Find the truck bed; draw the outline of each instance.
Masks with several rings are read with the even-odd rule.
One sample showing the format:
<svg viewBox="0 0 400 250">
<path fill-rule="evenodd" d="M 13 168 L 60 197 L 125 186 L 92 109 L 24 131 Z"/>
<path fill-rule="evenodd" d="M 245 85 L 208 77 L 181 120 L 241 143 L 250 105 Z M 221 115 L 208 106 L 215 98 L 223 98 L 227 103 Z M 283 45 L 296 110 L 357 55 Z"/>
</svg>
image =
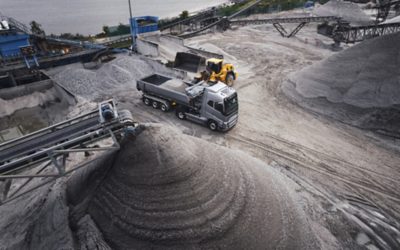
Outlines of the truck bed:
<svg viewBox="0 0 400 250">
<path fill-rule="evenodd" d="M 168 100 L 177 102 L 186 105 L 189 103 L 189 98 L 184 90 L 188 87 L 183 80 L 172 78 L 165 76 L 157 74 L 152 74 L 154 75 L 149 76 L 137 81 L 137 89 L 143 91 L 143 93 L 148 94 L 154 95 Z"/>
</svg>

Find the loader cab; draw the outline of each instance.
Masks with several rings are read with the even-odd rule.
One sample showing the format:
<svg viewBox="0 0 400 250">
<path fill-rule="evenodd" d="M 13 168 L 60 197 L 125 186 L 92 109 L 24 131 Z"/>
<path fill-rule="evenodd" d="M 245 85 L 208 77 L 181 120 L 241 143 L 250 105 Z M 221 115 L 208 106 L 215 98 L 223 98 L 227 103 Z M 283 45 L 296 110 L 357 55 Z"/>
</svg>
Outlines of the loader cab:
<svg viewBox="0 0 400 250">
<path fill-rule="evenodd" d="M 223 67 L 223 61 L 222 59 L 212 58 L 207 61 L 207 69 L 209 72 L 213 72 L 217 74 L 219 74 L 221 71 Z"/>
</svg>

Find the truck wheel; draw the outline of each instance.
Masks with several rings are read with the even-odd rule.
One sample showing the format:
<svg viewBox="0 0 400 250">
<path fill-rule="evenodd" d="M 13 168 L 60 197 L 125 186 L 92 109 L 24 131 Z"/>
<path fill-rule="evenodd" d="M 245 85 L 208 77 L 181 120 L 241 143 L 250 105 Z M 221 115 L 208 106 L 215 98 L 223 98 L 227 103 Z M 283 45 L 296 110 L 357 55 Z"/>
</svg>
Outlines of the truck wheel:
<svg viewBox="0 0 400 250">
<path fill-rule="evenodd" d="M 143 99 L 144 104 L 148 106 L 150 106 L 152 102 L 151 101 L 149 98 L 145 97 Z"/>
<path fill-rule="evenodd" d="M 170 111 L 169 110 L 169 107 L 165 104 L 162 103 L 160 107 L 161 111 L 166 112 Z"/>
<path fill-rule="evenodd" d="M 186 115 L 184 111 L 180 109 L 181 110 L 177 110 L 176 112 L 176 116 L 181 120 L 185 120 L 186 119 Z"/>
<path fill-rule="evenodd" d="M 212 120 L 211 119 L 208 123 L 208 126 L 210 130 L 215 131 L 217 130 L 218 126 L 216 122 Z"/>
<path fill-rule="evenodd" d="M 227 86 L 232 87 L 234 83 L 235 80 L 233 74 L 229 73 L 226 77 L 225 82 Z"/>
<path fill-rule="evenodd" d="M 156 109 L 159 107 L 159 103 L 157 101 L 153 101 L 152 106 L 155 110 Z"/>
</svg>

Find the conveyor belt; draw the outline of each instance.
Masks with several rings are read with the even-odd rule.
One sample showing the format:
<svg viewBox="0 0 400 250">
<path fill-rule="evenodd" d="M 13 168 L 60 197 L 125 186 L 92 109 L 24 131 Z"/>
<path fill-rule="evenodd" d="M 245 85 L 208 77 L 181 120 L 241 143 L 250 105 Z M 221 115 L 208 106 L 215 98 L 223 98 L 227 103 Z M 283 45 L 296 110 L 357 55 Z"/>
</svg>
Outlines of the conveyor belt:
<svg viewBox="0 0 400 250">
<path fill-rule="evenodd" d="M 255 1 L 249 5 L 235 13 L 228 17 L 222 18 L 221 18 L 217 21 L 206 26 L 198 30 L 194 31 L 193 32 L 181 35 L 178 37 L 185 38 L 190 38 L 195 36 L 201 33 L 202 32 L 212 28 L 219 25 L 221 26 L 226 25 L 230 26 L 229 25 L 229 21 L 239 15 L 248 10 L 252 8 L 261 2 L 261 0 L 256 0 L 258 1 Z"/>
<path fill-rule="evenodd" d="M 344 27 L 339 27 L 335 32 L 334 30 L 333 39 L 338 42 L 351 43 L 359 42 L 376 37 L 390 34 L 400 32 L 400 23 L 386 23 L 388 24 L 370 25 L 366 26 Z"/>
<path fill-rule="evenodd" d="M 0 151 L 2 151 L 6 149 L 14 146 L 23 142 L 25 142 L 44 135 L 64 128 L 80 121 L 94 117 L 98 117 L 98 112 L 99 111 L 95 110 L 94 111 L 81 115 L 65 121 L 55 124 L 37 131 L 21 137 L 17 138 L 13 140 L 4 142 L 5 143 L 0 144 Z"/>
<path fill-rule="evenodd" d="M 124 110 L 118 111 L 115 103 L 112 99 L 99 103 L 98 109 L 83 115 L 78 116 L 72 119 L 62 122 L 0 145 L 0 181 L 8 181 L 14 179 L 28 179 L 18 190 L 9 196 L 9 189 L 5 189 L 2 197 L 0 197 L 0 206 L 6 202 L 8 202 L 39 188 L 48 183 L 73 172 L 82 167 L 92 160 L 79 157 L 74 159 L 73 166 L 67 162 L 67 158 L 72 156 L 69 154 L 84 153 L 86 157 L 90 152 L 108 152 L 120 149 L 119 141 L 124 138 L 130 139 L 134 138 L 142 131 L 143 127 L 134 123 L 132 115 L 128 110 Z M 41 178 L 38 184 L 20 193 L 18 192 L 34 178 Z M 38 171 L 25 171 L 32 170 L 42 163 L 46 164 Z M 111 140 L 112 144 L 108 142 L 101 146 L 97 143 L 103 140 Z M 46 172 L 42 172 L 46 168 L 56 168 Z"/>
<path fill-rule="evenodd" d="M 15 145 L 4 150 L 0 150 L 0 164 L 1 164 L 13 158 L 17 157 L 21 157 L 26 155 L 31 154 L 36 151 L 59 143 L 66 140 L 72 136 L 87 133 L 88 131 L 97 129 L 100 125 L 97 117 L 92 117 L 73 124 L 64 128 L 51 133 L 45 134 L 39 137 L 35 137 L 23 143 L 19 143 Z"/>
<path fill-rule="evenodd" d="M 230 23 L 236 25 L 242 25 L 240 26 L 249 25 L 267 24 L 284 23 L 300 23 L 321 22 L 338 21 L 340 18 L 333 16 L 320 16 L 322 17 L 316 16 L 318 17 L 295 17 L 279 18 L 257 19 L 247 19 L 231 20 Z"/>
</svg>

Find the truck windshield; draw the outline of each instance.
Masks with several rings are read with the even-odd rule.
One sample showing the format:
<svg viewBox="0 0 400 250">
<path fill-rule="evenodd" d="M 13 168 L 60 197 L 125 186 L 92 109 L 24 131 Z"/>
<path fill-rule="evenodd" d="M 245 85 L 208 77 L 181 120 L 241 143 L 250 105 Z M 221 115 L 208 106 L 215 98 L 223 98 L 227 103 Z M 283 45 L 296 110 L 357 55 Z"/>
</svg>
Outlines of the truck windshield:
<svg viewBox="0 0 400 250">
<path fill-rule="evenodd" d="M 228 116 L 238 111 L 238 100 L 237 93 L 235 93 L 229 97 L 225 98 L 224 102 L 225 110 L 224 115 Z"/>
</svg>

